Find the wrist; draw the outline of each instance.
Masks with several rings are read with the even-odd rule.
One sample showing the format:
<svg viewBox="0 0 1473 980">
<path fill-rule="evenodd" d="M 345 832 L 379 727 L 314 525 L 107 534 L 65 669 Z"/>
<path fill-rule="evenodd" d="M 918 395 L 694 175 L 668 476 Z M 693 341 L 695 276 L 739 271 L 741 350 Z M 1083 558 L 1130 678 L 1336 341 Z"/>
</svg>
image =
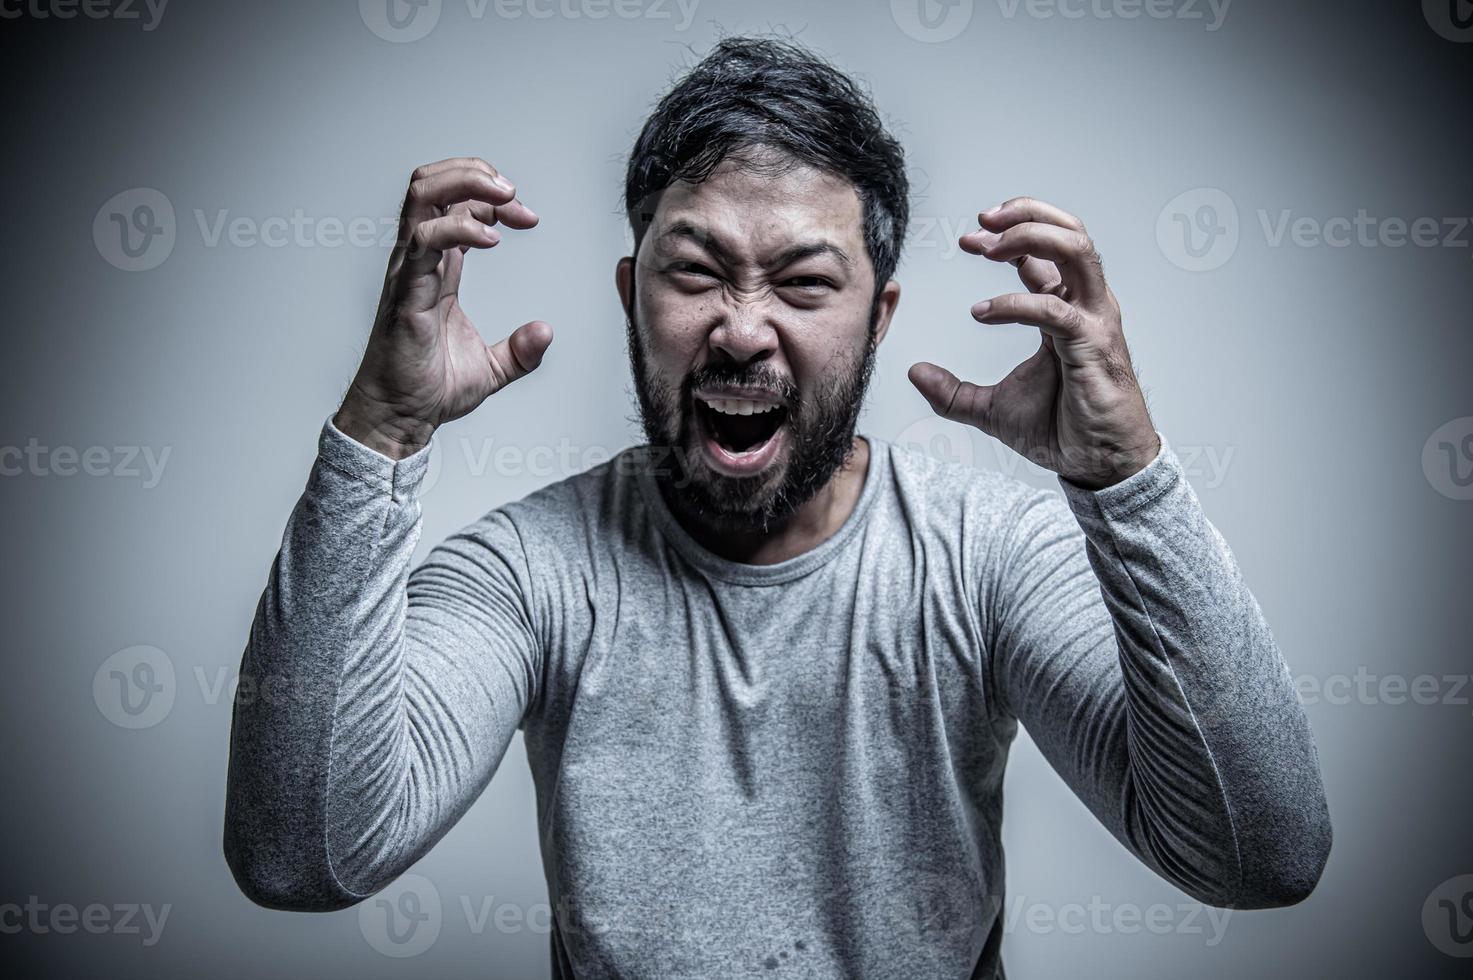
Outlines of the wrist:
<svg viewBox="0 0 1473 980">
<path fill-rule="evenodd" d="M 424 421 L 395 411 L 390 407 L 364 394 L 355 382 L 332 420 L 333 425 L 345 435 L 357 442 L 395 461 L 404 459 L 428 446 L 436 426 Z"/>
<path fill-rule="evenodd" d="M 1099 491 L 1123 482 L 1149 466 L 1160 454 L 1162 447 L 1161 439 L 1153 430 L 1149 439 L 1132 448 L 1120 448 L 1100 453 L 1096 457 L 1096 465 L 1086 468 L 1084 472 L 1068 474 L 1065 479 L 1089 491 Z"/>
</svg>

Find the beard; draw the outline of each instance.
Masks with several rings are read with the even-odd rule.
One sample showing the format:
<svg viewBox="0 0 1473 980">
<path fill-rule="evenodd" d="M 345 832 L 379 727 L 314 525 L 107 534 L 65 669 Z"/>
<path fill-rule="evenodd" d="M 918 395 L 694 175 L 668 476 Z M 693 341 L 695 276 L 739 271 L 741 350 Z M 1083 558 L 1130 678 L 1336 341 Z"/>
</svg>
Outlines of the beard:
<svg viewBox="0 0 1473 980">
<path fill-rule="evenodd" d="M 627 344 L 642 428 L 657 460 L 668 460 L 672 465 L 656 464 L 652 473 L 672 511 L 713 531 L 724 533 L 766 533 L 785 524 L 803 504 L 812 499 L 853 456 L 855 428 L 874 365 L 874 329 L 877 304 L 872 305 L 868 333 L 862 356 L 832 368 L 810 391 L 803 391 L 764 363 L 710 365 L 693 371 L 677 385 L 650 376 L 642 333 L 637 323 L 638 304 L 626 319 Z M 737 478 L 713 470 L 704 459 L 702 424 L 697 419 L 694 392 L 711 384 L 763 389 L 779 396 L 786 407 L 787 444 L 781 457 L 760 474 Z"/>
</svg>

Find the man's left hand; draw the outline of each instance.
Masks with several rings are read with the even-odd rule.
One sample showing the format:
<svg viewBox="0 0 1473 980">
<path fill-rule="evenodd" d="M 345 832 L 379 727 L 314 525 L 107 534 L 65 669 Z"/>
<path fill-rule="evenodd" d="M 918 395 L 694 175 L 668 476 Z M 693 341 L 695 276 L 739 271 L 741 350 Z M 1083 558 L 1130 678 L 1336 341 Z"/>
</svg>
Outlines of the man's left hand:
<svg viewBox="0 0 1473 980">
<path fill-rule="evenodd" d="M 1021 323 L 1040 329 L 1041 348 L 993 386 L 959 380 L 950 370 L 924 361 L 911 366 L 909 378 L 940 416 L 973 425 L 1036 463 L 1085 488 L 1098 489 L 1118 483 L 1148 465 L 1161 447 L 1133 368 L 1122 329 L 1120 307 L 1105 280 L 1099 254 L 1080 219 L 1046 203 L 1022 196 L 979 214 L 980 228 L 961 237 L 958 244 L 968 252 L 1015 265 L 1028 292 L 1001 295 L 972 306 L 972 317 L 984 324 Z"/>
</svg>

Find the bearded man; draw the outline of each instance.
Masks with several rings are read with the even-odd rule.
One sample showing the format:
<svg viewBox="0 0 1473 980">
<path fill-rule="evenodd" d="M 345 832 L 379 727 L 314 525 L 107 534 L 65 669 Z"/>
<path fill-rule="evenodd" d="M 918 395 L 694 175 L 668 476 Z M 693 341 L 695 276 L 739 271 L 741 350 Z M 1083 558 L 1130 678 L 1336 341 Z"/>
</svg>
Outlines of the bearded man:
<svg viewBox="0 0 1473 980">
<path fill-rule="evenodd" d="M 914 364 L 909 378 L 939 416 L 973 426 L 1058 473 L 1060 493 L 938 461 L 855 430 L 868 381 L 901 295 L 894 275 L 909 216 L 903 154 L 864 92 L 833 66 L 791 43 L 737 37 L 721 43 L 665 96 L 644 125 L 628 161 L 625 202 L 635 245 L 615 271 L 646 444 L 489 512 L 410 569 L 432 434 L 540 366 L 553 330 L 537 320 L 488 346 L 457 302 L 466 254 L 539 222 L 507 177 L 479 158 L 448 159 L 414 171 L 366 354 L 342 406 L 324 426 L 309 483 L 292 515 L 258 610 L 240 673 L 263 695 L 236 699 L 224 851 L 244 893 L 269 908 L 335 910 L 375 894 L 427 852 L 484 790 L 520 728 L 536 786 L 541 851 L 552 905 L 551 954 L 554 977 L 727 977 L 787 967 L 806 977 L 999 977 L 1003 923 L 1002 783 L 1009 747 L 1021 723 L 1080 800 L 1139 859 L 1199 901 L 1238 909 L 1290 905 L 1311 893 L 1332 840 L 1314 743 L 1288 673 L 1256 602 L 1147 411 L 1096 250 L 1079 219 L 1051 204 L 1019 197 L 986 209 L 960 246 L 983 259 L 1015 265 L 1025 289 L 975 304 L 977 321 L 1036 326 L 1040 347 L 996 385 L 976 385 L 935 364 Z"/>
</svg>

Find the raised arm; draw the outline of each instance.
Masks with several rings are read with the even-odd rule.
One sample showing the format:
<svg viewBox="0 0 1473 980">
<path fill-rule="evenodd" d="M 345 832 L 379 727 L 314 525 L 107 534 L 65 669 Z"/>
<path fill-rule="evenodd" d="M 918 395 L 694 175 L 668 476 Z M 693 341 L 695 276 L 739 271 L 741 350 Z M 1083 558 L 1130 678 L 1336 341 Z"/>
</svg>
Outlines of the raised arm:
<svg viewBox="0 0 1473 980">
<path fill-rule="evenodd" d="M 470 411 L 500 388 L 537 367 L 551 339 L 550 327 L 528 323 L 496 345 L 485 345 L 456 299 L 466 248 L 490 248 L 500 240 L 493 224 L 530 229 L 538 220 L 494 169 L 479 159 L 456 159 L 418 169 L 410 185 L 376 320 L 361 367 L 339 413 L 324 428 L 308 485 L 291 516 L 255 618 L 243 660 L 233 722 L 224 841 L 226 858 L 242 890 L 258 904 L 287 909 L 326 910 L 353 904 L 388 883 L 433 845 L 464 812 L 490 779 L 536 691 L 539 652 L 526 603 L 529 574 L 518 537 L 506 517 L 495 513 L 437 548 L 411 576 L 408 569 L 421 526 L 417 495 L 435 427 Z"/>
<path fill-rule="evenodd" d="M 1116 301 L 1091 238 L 1078 218 L 1042 201 L 1018 197 L 979 214 L 979 229 L 961 237 L 963 250 L 1015 266 L 1028 292 L 997 296 L 973 305 L 972 316 L 983 324 L 1025 323 L 1040 329 L 1041 347 L 994 386 L 973 384 L 930 362 L 913 365 L 910 378 L 938 414 L 973 425 L 1061 476 L 1068 503 L 1041 493 L 1014 515 L 992 594 L 984 598 L 995 633 L 990 653 L 997 690 L 1058 771 L 1112 832 L 1151 866 L 1201 901 L 1238 907 L 1281 905 L 1302 899 L 1317 881 L 1330 847 L 1330 829 L 1313 741 L 1286 668 L 1225 544 L 1203 514 L 1176 461 L 1154 429 L 1132 366 Z"/>
<path fill-rule="evenodd" d="M 986 600 L 992 635 L 992 675 L 1008 710 L 1021 721 L 1052 766 L 1108 829 L 1148 865 L 1198 900 L 1225 907 L 1258 908 L 1298 903 L 1318 882 L 1332 834 L 1313 740 L 1293 683 L 1260 611 L 1222 538 L 1207 520 L 1168 446 L 1158 460 L 1123 483 L 1095 493 L 1065 484 L 1066 500 L 1042 492 L 1019 506 L 997 565 L 1003 570 Z"/>
</svg>

